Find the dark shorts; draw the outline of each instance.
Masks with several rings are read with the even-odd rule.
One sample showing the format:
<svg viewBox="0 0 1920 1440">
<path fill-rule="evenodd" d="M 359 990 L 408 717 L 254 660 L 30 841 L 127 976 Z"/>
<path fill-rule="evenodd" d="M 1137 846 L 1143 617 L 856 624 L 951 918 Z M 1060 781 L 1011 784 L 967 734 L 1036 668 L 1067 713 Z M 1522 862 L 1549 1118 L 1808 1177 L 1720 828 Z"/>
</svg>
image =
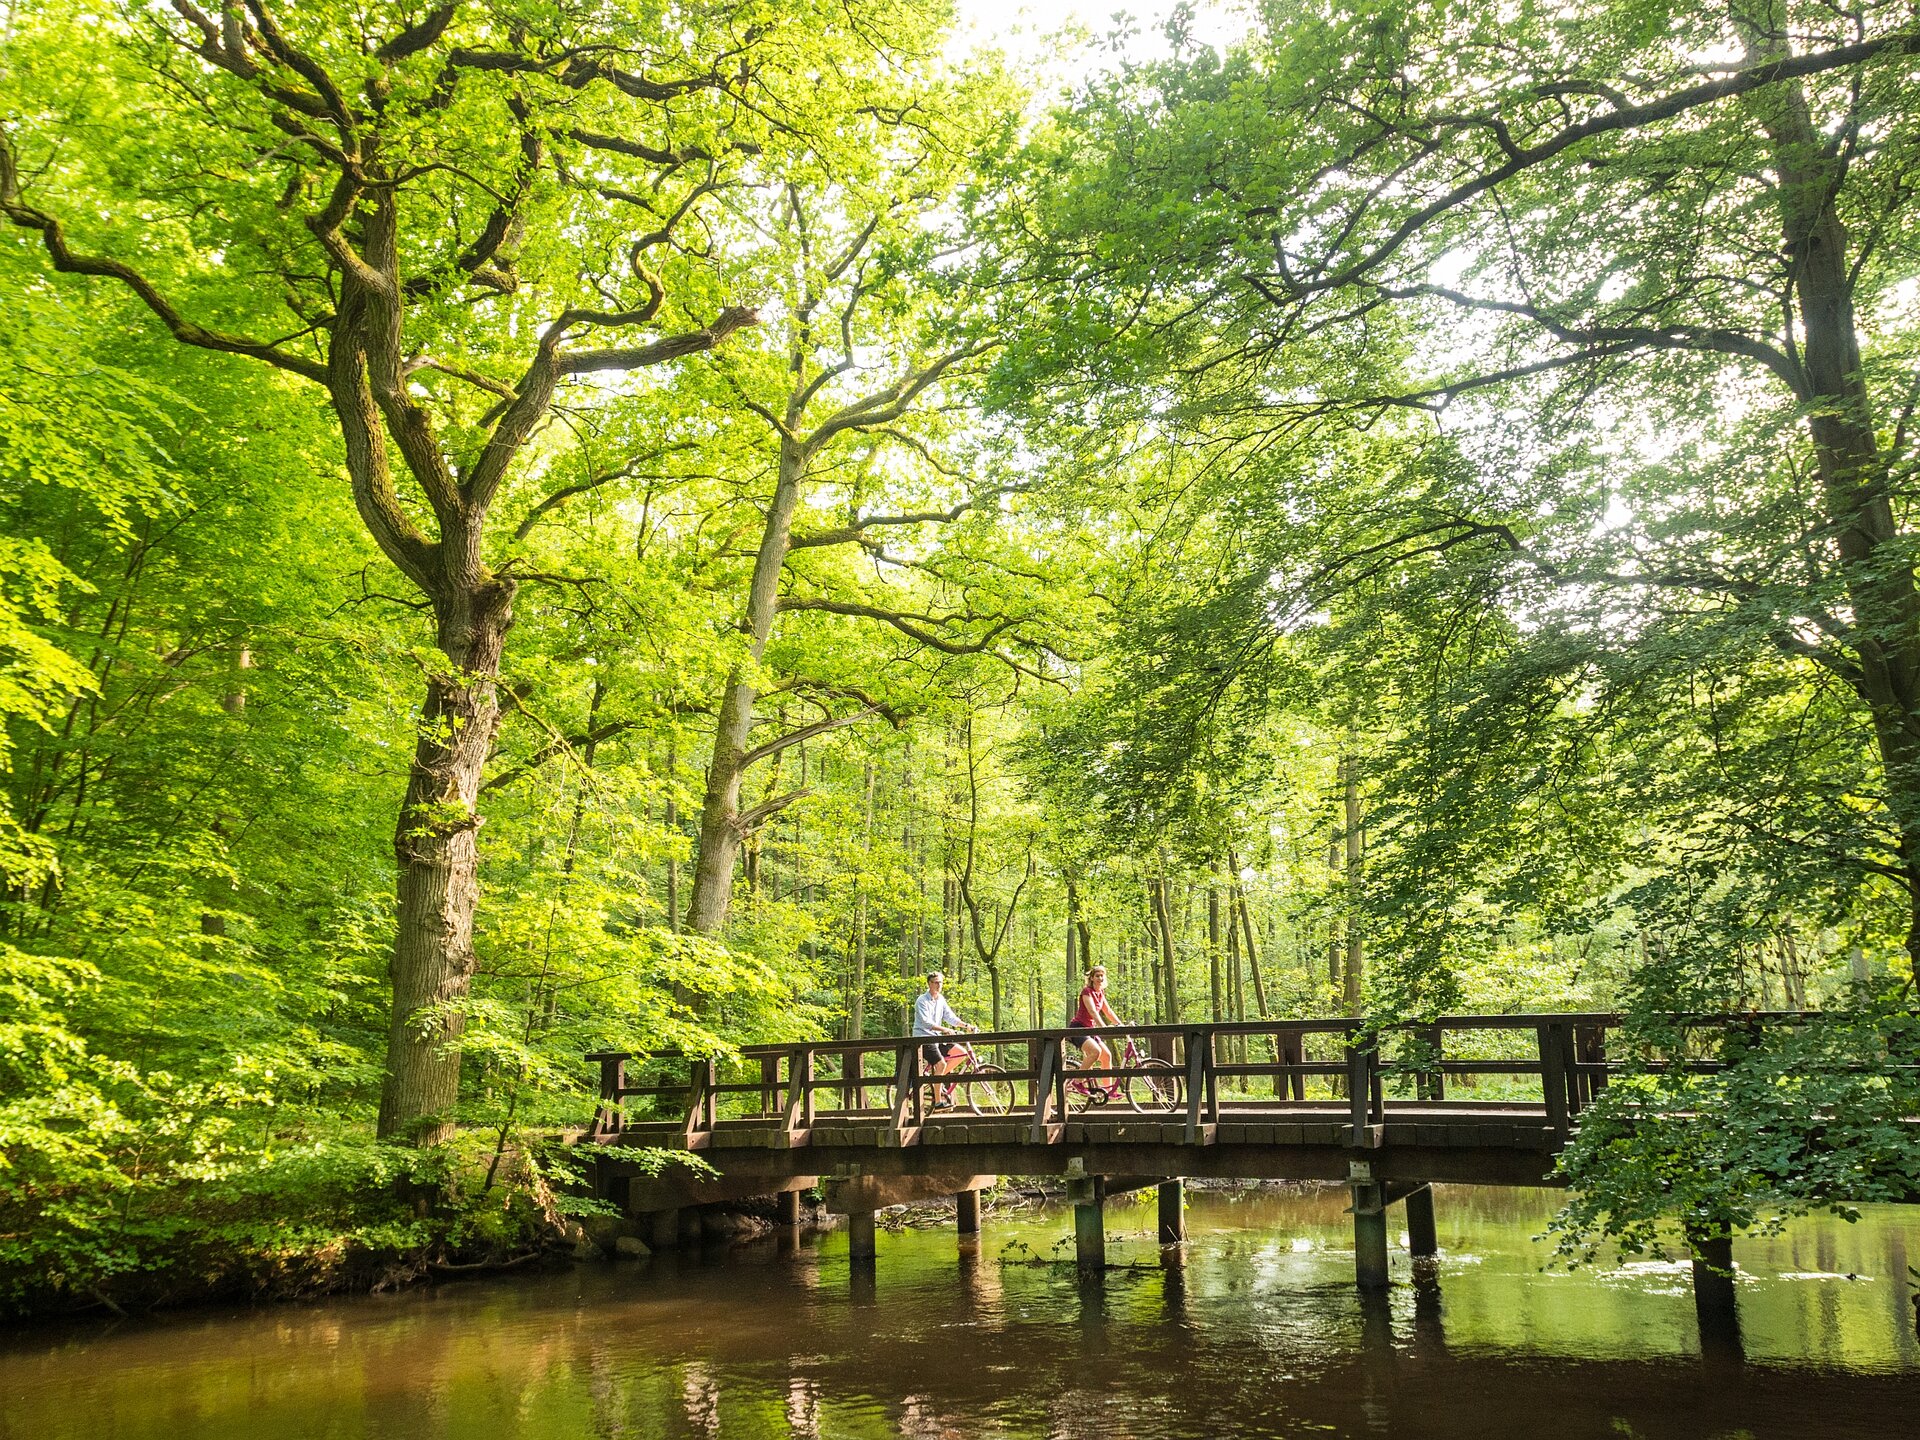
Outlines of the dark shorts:
<svg viewBox="0 0 1920 1440">
<path fill-rule="evenodd" d="M 955 1057 L 963 1053 L 961 1046 L 936 1039 L 922 1043 L 921 1050 L 922 1064 L 930 1068 L 941 1063 L 943 1059 Z"/>
</svg>

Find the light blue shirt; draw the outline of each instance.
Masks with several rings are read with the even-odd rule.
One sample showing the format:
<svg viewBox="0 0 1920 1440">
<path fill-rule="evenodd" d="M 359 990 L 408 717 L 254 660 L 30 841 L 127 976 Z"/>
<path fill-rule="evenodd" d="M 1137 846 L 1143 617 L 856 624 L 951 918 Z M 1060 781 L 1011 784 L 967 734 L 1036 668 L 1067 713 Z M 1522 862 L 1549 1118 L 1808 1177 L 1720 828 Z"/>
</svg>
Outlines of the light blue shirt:
<svg viewBox="0 0 1920 1440">
<path fill-rule="evenodd" d="M 924 990 L 914 999 L 912 1032 L 916 1037 L 941 1033 L 936 1027 L 960 1028 L 963 1023 L 945 999 L 944 995 L 937 997 L 929 990 Z"/>
</svg>

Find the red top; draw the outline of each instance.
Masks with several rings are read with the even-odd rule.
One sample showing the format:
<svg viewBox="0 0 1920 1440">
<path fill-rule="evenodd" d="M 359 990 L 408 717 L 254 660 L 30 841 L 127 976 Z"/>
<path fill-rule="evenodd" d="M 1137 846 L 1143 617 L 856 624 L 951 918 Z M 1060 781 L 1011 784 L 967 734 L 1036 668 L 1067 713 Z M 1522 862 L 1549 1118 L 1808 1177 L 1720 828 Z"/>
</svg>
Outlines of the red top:
<svg viewBox="0 0 1920 1440">
<path fill-rule="evenodd" d="M 1099 1008 L 1103 998 L 1090 983 L 1082 990 L 1072 1023 L 1077 1026 L 1097 1027 L 1102 1024 Z"/>
</svg>

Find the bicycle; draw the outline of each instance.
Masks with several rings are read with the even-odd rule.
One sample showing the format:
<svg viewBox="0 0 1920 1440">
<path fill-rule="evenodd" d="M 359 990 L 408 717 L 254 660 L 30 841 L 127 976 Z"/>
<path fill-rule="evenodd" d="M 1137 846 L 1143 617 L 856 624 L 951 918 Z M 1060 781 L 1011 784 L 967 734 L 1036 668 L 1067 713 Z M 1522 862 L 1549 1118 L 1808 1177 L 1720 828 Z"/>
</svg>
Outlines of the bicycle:
<svg viewBox="0 0 1920 1440">
<path fill-rule="evenodd" d="M 1012 1110 L 1015 1098 L 1014 1085 L 1006 1076 L 1004 1068 L 989 1061 L 982 1061 L 970 1042 L 941 1039 L 945 1043 L 956 1044 L 962 1053 L 944 1075 L 923 1074 L 920 1082 L 925 1086 L 945 1090 L 948 1095 L 959 1097 L 950 1102 L 980 1116 L 1004 1116 Z M 942 1107 L 928 1105 L 929 1110 Z"/>
<path fill-rule="evenodd" d="M 1068 1078 L 1065 1085 L 1069 1110 L 1081 1111 L 1123 1098 L 1135 1113 L 1174 1112 L 1181 1106 L 1181 1080 L 1179 1072 L 1169 1061 L 1150 1056 L 1137 1045 L 1133 1036 L 1127 1035 L 1117 1068 L 1125 1072 L 1105 1084 Z M 1068 1072 L 1086 1069 L 1078 1044 L 1070 1039 L 1063 1042 L 1066 1046 L 1063 1069 Z"/>
<path fill-rule="evenodd" d="M 1168 1060 L 1150 1056 L 1138 1048 L 1130 1034 L 1125 1040 L 1123 1066 L 1129 1073 L 1120 1082 L 1127 1102 L 1136 1112 L 1143 1113 L 1154 1111 L 1173 1112 L 1181 1107 L 1181 1077 L 1176 1067 Z"/>
</svg>

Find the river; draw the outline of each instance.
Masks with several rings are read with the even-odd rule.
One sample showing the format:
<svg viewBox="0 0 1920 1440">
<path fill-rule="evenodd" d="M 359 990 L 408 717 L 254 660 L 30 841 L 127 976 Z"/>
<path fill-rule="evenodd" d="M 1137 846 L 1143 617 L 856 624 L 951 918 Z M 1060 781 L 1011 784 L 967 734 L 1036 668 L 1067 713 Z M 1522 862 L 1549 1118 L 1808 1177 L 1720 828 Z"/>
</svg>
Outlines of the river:
<svg viewBox="0 0 1920 1440">
<path fill-rule="evenodd" d="M 1903 1277 L 1920 1255 L 1920 1208 L 1870 1207 L 1858 1224 L 1811 1218 L 1776 1239 L 1740 1241 L 1740 1334 L 1702 1347 L 1685 1268 L 1648 1263 L 1543 1271 L 1548 1193 L 1440 1188 L 1440 1293 L 1399 1282 L 1383 1303 L 1356 1294 L 1343 1190 L 1192 1192 L 1181 1263 L 1163 1263 L 1151 1204 L 1108 1203 L 1110 1273 L 1102 1287 L 1084 1288 L 1071 1270 L 1070 1215 L 1056 1208 L 987 1216 L 982 1238 L 962 1243 L 950 1227 L 882 1233 L 875 1270 L 850 1274 L 845 1231 L 763 1240 L 727 1249 L 451 1284 L 388 1296 L 0 1331 L 0 1438 L 25 1440 L 572 1440 L 577 1437 L 902 1440 L 1182 1440 L 1228 1436 L 1362 1436 L 1630 1440 L 1920 1436 L 1920 1355 Z M 1393 1257 L 1397 1283 L 1410 1276 L 1404 1248 Z"/>
</svg>

